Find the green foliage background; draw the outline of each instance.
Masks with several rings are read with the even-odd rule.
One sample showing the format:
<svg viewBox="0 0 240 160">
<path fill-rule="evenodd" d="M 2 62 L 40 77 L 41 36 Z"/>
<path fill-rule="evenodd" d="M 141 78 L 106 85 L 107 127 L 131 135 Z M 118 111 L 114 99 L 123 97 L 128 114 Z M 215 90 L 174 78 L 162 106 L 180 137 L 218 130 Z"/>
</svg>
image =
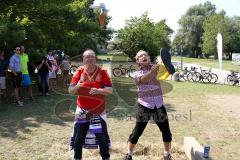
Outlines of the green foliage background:
<svg viewBox="0 0 240 160">
<path fill-rule="evenodd" d="M 88 8 L 95 0 L 50 0 L 38 0 L 40 1 L 18 0 L 13 1 L 9 0 L 7 1 L 1 1 L 0 10 L 0 48 L 4 50 L 7 54 L 11 54 L 16 45 L 25 45 L 27 52 L 31 57 L 39 57 L 46 53 L 46 49 L 59 49 L 64 50 L 66 54 L 72 55 L 77 55 L 87 48 L 95 49 L 97 44 L 101 44 L 110 39 L 113 31 L 112 29 L 102 28 L 99 27 L 98 16 L 101 10 L 97 9 L 95 10 Z M 111 18 L 107 17 L 107 24 Z"/>
</svg>

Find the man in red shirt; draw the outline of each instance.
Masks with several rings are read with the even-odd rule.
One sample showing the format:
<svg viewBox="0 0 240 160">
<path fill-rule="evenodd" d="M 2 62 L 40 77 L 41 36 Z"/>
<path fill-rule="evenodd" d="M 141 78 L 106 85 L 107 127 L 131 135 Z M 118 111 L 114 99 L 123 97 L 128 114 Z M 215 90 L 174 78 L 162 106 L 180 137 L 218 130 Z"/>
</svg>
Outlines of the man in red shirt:
<svg viewBox="0 0 240 160">
<path fill-rule="evenodd" d="M 74 158 L 77 160 L 82 160 L 82 148 L 88 131 L 94 133 L 98 142 L 101 156 L 103 160 L 107 160 L 110 158 L 109 149 L 109 138 L 107 130 L 106 118 L 105 105 L 104 94 L 112 94 L 112 84 L 107 71 L 103 69 L 96 65 L 96 56 L 93 50 L 87 49 L 83 54 L 83 62 L 84 66 L 79 67 L 76 72 L 73 76 L 70 84 L 69 91 L 70 94 L 78 94 L 74 130 L 73 137 Z"/>
</svg>

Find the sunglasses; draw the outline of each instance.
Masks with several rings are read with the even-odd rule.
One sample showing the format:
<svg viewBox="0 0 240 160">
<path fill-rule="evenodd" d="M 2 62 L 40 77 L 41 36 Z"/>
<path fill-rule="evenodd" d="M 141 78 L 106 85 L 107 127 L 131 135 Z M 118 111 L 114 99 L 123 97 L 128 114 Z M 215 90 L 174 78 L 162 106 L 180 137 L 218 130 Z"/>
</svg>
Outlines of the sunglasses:
<svg viewBox="0 0 240 160">
<path fill-rule="evenodd" d="M 16 49 L 16 51 L 20 51 L 20 49 Z"/>
</svg>

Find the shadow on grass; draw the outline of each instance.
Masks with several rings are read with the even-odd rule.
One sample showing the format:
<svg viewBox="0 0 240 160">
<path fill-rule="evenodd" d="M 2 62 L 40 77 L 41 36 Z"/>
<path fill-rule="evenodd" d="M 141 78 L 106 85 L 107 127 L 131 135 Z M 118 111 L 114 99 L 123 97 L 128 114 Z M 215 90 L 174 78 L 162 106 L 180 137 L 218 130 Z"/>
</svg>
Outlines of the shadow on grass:
<svg viewBox="0 0 240 160">
<path fill-rule="evenodd" d="M 7 97 L 5 97 L 0 105 L 0 137 L 19 138 L 24 138 L 21 134 L 31 134 L 32 129 L 40 127 L 44 123 L 55 125 L 65 126 L 67 124 L 58 118 L 55 114 L 55 110 L 54 109 L 58 101 L 59 101 L 65 98 L 65 96 L 56 94 L 53 91 L 50 96 L 44 97 L 46 96 L 40 96 L 38 92 L 37 83 L 37 77 L 32 77 L 33 86 L 34 96 L 34 100 L 28 99 L 28 95 L 27 89 L 24 89 L 24 107 L 17 107 L 14 102 L 13 95 L 13 90 L 12 86 L 10 79 L 7 80 Z"/>
<path fill-rule="evenodd" d="M 166 107 L 167 112 L 175 112 L 176 111 L 175 107 L 176 108 L 174 105 L 167 103 L 165 105 L 164 103 L 165 109 Z"/>
</svg>

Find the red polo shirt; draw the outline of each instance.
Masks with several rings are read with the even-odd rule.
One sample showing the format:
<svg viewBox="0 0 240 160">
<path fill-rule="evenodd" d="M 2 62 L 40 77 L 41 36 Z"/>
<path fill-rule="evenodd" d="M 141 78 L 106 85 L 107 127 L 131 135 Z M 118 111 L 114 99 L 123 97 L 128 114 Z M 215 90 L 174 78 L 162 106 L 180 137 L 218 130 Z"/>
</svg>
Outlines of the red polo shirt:
<svg viewBox="0 0 240 160">
<path fill-rule="evenodd" d="M 91 88 L 97 88 L 112 87 L 112 84 L 108 74 L 106 70 L 104 70 L 99 67 L 97 69 L 96 73 L 93 75 L 89 75 L 90 77 L 93 76 L 91 80 L 90 80 L 85 72 L 83 67 L 79 67 L 73 76 L 70 85 L 73 86 L 80 82 L 82 83 L 82 86 L 78 91 L 77 105 L 81 108 L 87 110 L 92 113 L 95 114 L 101 114 L 105 109 L 105 102 L 104 95 L 99 94 L 95 95 L 90 95 L 89 92 Z"/>
</svg>

